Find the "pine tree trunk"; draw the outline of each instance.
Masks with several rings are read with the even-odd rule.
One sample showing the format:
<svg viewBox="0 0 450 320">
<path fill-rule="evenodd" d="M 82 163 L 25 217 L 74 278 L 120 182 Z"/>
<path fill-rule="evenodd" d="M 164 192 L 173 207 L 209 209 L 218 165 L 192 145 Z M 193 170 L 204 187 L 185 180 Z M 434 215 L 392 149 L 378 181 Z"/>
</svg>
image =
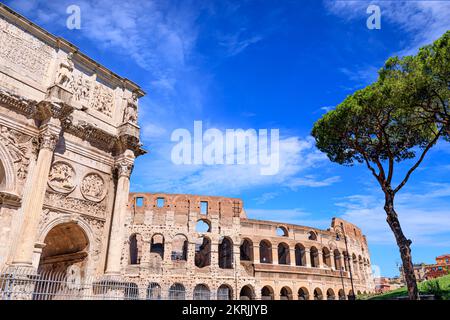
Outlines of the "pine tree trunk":
<svg viewBox="0 0 450 320">
<path fill-rule="evenodd" d="M 402 261 L 404 275 L 408 291 L 408 295 L 410 300 L 419 300 L 419 296 L 418 291 L 417 284 L 412 261 L 410 245 L 411 245 L 411 240 L 407 239 L 404 235 L 399 222 L 397 214 L 394 208 L 394 195 L 390 192 L 386 192 L 385 197 L 385 204 L 384 208 L 387 214 L 387 222 L 391 229 L 394 234 L 400 253 Z"/>
</svg>

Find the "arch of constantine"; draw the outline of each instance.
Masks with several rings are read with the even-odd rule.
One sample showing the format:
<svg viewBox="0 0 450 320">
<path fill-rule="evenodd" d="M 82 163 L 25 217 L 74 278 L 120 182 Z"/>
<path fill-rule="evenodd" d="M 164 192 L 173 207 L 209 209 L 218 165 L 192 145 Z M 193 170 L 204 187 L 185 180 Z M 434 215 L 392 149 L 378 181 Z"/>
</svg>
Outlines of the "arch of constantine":
<svg viewBox="0 0 450 320">
<path fill-rule="evenodd" d="M 79 51 L 77 47 L 65 40 L 51 34 L 0 3 L 0 273 L 0 296 L 4 297 L 5 277 L 20 269 L 34 276 L 54 272 L 68 276 L 76 273 L 80 278 L 117 279 L 128 284 L 124 296 L 147 299 L 346 299 L 349 295 L 374 291 L 369 252 L 366 239 L 358 227 L 334 217 L 328 230 L 309 227 L 248 219 L 240 199 L 218 197 L 128 192 L 135 158 L 145 154 L 139 137 L 138 114 L 138 101 L 145 93 L 132 81 L 117 75 Z"/>
</svg>

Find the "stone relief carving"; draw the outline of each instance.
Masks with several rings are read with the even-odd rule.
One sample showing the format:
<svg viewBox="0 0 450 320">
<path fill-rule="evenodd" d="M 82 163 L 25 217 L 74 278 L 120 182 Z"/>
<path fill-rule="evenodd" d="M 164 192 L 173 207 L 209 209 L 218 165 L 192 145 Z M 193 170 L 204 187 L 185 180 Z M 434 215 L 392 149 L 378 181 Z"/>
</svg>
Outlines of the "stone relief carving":
<svg viewBox="0 0 450 320">
<path fill-rule="evenodd" d="M 92 201 L 97 202 L 102 201 L 105 196 L 107 191 L 105 187 L 105 183 L 102 177 L 95 173 L 88 173 L 84 178 L 81 184 L 81 192 L 85 198 Z"/>
<path fill-rule="evenodd" d="M 127 99 L 127 105 L 124 114 L 123 122 L 130 122 L 136 124 L 137 122 L 138 112 L 138 108 L 137 101 L 138 103 L 138 98 L 136 93 L 133 93 L 131 98 Z"/>
<path fill-rule="evenodd" d="M 75 187 L 75 182 L 74 184 L 75 176 L 75 172 L 72 166 L 66 162 L 58 161 L 53 164 L 51 168 L 49 176 L 48 181 L 49 186 L 54 190 L 62 193 L 67 194 L 73 191 Z"/>
<path fill-rule="evenodd" d="M 108 117 L 112 117 L 113 104 L 114 100 L 113 91 L 110 89 L 96 82 L 94 89 L 90 107 L 108 116 Z"/>
<path fill-rule="evenodd" d="M 91 80 L 87 78 L 81 74 L 76 75 L 72 76 L 71 87 L 75 101 L 81 102 L 85 102 L 89 101 L 90 96 L 91 84 Z"/>
<path fill-rule="evenodd" d="M 45 206 L 60 208 L 83 214 L 92 216 L 97 218 L 104 219 L 106 215 L 106 207 L 104 203 L 97 203 L 87 200 L 70 197 L 64 195 L 59 193 L 47 192 L 44 201 Z"/>
<path fill-rule="evenodd" d="M 105 222 L 103 220 L 99 220 L 95 218 L 86 216 L 82 216 L 79 218 L 83 220 L 87 223 L 88 223 L 91 228 L 93 232 L 94 242 L 92 245 L 92 248 L 90 252 L 91 254 L 91 259 L 95 262 L 99 260 L 101 251 L 102 251 L 102 237 L 103 235 Z"/>
<path fill-rule="evenodd" d="M 8 128 L 4 126 L 0 126 L 0 140 L 7 148 L 13 159 L 17 174 L 18 179 L 23 181 L 26 177 L 28 172 L 28 168 L 31 161 L 36 150 L 36 141 L 30 136 Z"/>
<path fill-rule="evenodd" d="M 72 75 L 74 68 L 74 64 L 72 60 L 73 55 L 74 54 L 70 52 L 65 59 L 62 60 L 59 65 L 59 68 L 56 79 L 55 84 L 59 85 L 66 89 L 69 89 L 72 81 Z"/>
<path fill-rule="evenodd" d="M 30 34 L 24 31 L 16 26 L 9 23 L 1 17 L 0 20 L 0 57 L 7 61 L 8 64 L 17 66 L 25 70 L 30 78 L 38 82 L 41 82 L 45 76 L 48 70 L 52 56 L 53 49 L 49 46 Z"/>
</svg>

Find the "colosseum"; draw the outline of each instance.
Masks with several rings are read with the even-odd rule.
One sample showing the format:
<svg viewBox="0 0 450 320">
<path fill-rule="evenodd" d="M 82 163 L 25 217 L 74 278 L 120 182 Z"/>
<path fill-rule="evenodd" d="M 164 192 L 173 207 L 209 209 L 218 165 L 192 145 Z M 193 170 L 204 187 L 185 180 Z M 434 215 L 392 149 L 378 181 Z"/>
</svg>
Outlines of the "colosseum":
<svg viewBox="0 0 450 320">
<path fill-rule="evenodd" d="M 138 122 L 138 100 L 145 94 L 139 86 L 107 69 L 81 52 L 75 45 L 46 31 L 4 5 L 0 6 L 0 299 L 116 298 L 147 299 L 260 299 L 293 300 L 348 299 L 374 290 L 369 251 L 366 239 L 358 227 L 339 218 L 332 218 L 327 230 L 276 222 L 249 219 L 246 214 L 242 199 L 180 194 L 130 193 L 130 179 L 135 159 L 145 154 L 140 138 Z"/>
</svg>

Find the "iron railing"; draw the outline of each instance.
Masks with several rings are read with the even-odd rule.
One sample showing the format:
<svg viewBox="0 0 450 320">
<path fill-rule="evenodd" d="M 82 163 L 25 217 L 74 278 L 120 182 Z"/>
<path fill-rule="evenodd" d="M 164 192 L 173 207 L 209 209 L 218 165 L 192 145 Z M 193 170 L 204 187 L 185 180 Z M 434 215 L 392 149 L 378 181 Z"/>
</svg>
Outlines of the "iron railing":
<svg viewBox="0 0 450 320">
<path fill-rule="evenodd" d="M 215 293 L 206 287 L 197 288 L 190 295 L 182 284 L 175 283 L 168 290 L 164 291 L 158 283 L 152 282 L 145 286 L 137 284 L 131 281 L 127 281 L 123 277 L 97 276 L 86 277 L 76 272 L 72 273 L 51 271 L 43 272 L 37 272 L 28 268 L 11 268 L 0 272 L 0 300 L 184 300 L 188 299 L 205 300 L 228 300 L 232 297 L 231 292 L 222 289 Z"/>
</svg>

